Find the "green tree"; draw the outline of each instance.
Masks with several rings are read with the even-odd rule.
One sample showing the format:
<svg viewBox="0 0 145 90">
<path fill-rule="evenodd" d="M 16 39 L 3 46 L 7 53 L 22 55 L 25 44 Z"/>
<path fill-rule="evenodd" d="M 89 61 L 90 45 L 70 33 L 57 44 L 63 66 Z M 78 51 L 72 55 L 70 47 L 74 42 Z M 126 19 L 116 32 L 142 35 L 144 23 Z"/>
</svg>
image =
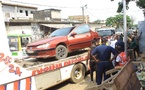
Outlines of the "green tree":
<svg viewBox="0 0 145 90">
<path fill-rule="evenodd" d="M 113 22 L 115 22 L 114 19 L 115 21 L 114 17 L 110 17 L 106 19 L 106 26 L 112 26 L 113 27 L 117 25 Z"/>
<path fill-rule="evenodd" d="M 101 20 L 97 20 L 93 22 L 100 24 L 101 22 Z"/>
<path fill-rule="evenodd" d="M 123 27 L 123 15 L 122 14 L 118 14 L 120 15 L 116 15 L 115 17 L 110 17 L 106 19 L 106 26 L 110 26 L 118 28 L 121 27 Z M 127 26 L 130 27 L 131 27 L 132 23 L 132 22 L 131 18 L 127 15 L 126 17 L 127 21 Z"/>
<path fill-rule="evenodd" d="M 145 0 L 139 0 L 135 2 L 137 3 L 136 4 L 139 8 L 144 9 L 145 9 Z"/>
</svg>

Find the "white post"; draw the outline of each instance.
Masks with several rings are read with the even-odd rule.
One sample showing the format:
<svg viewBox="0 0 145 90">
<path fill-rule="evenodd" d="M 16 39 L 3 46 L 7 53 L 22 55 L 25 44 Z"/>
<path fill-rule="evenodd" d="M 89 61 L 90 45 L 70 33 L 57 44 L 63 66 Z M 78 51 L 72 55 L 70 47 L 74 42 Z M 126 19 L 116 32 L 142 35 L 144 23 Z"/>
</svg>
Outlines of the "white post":
<svg viewBox="0 0 145 90">
<path fill-rule="evenodd" d="M 144 21 L 145 19 L 145 9 L 143 9 Z"/>
<path fill-rule="evenodd" d="M 4 53 L 6 55 L 10 56 L 10 51 L 8 43 L 8 38 L 7 37 L 5 25 L 4 20 L 2 9 L 2 3 L 0 0 L 0 21 L 1 19 L 0 24 L 0 42 L 1 40 L 0 49 L 0 53 Z"/>
<path fill-rule="evenodd" d="M 127 55 L 127 30 L 126 26 L 127 28 L 126 17 L 126 0 L 123 0 L 123 13 L 124 21 L 123 19 L 124 23 L 123 21 L 124 25 L 124 37 L 125 49 L 126 57 Z"/>
</svg>

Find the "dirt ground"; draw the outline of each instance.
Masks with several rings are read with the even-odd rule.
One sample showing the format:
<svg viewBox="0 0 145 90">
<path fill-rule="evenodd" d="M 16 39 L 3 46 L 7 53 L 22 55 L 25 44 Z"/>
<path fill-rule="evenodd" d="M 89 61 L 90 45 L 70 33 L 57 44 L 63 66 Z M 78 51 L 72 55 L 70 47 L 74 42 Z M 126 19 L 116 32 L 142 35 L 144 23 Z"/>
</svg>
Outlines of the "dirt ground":
<svg viewBox="0 0 145 90">
<path fill-rule="evenodd" d="M 95 82 L 95 77 L 94 77 L 94 82 L 90 82 L 90 76 L 88 75 L 85 77 L 85 79 L 82 81 L 76 84 L 72 83 L 68 81 L 66 81 L 62 83 L 46 90 L 84 90 L 87 89 L 88 87 L 96 85 L 96 82 Z M 94 75 L 95 76 L 95 75 Z"/>
</svg>

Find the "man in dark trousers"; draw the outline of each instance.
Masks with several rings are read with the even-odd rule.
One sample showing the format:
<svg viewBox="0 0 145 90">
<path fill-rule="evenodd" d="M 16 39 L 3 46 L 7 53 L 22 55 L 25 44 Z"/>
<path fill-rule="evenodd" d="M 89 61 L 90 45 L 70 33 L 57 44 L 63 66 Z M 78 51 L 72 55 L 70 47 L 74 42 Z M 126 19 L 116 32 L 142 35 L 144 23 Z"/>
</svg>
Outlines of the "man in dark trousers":
<svg viewBox="0 0 145 90">
<path fill-rule="evenodd" d="M 90 76 L 91 80 L 89 81 L 93 81 L 93 72 L 96 71 L 96 67 L 97 69 L 96 65 L 96 61 L 94 60 L 93 59 L 91 55 L 92 50 L 97 46 L 99 46 L 99 39 L 100 41 L 99 37 L 97 40 L 93 40 L 92 43 L 92 44 L 89 50 L 88 51 L 88 56 L 89 56 L 87 60 L 87 62 L 88 68 L 90 72 Z"/>
<path fill-rule="evenodd" d="M 114 68 L 112 62 L 112 60 L 114 60 L 118 54 L 117 53 L 117 52 L 113 47 L 109 46 L 106 45 L 107 40 L 105 40 L 107 39 L 103 37 L 101 41 L 102 43 L 102 45 L 95 47 L 93 51 L 92 50 L 91 54 L 93 58 L 97 63 L 97 71 L 96 69 L 97 77 L 97 81 L 96 79 L 97 85 L 100 85 L 102 82 L 102 76 L 104 73 L 104 80 L 105 80 L 110 77 L 110 75 L 106 75 L 106 71 L 111 69 Z M 114 56 L 111 58 L 111 52 Z"/>
</svg>

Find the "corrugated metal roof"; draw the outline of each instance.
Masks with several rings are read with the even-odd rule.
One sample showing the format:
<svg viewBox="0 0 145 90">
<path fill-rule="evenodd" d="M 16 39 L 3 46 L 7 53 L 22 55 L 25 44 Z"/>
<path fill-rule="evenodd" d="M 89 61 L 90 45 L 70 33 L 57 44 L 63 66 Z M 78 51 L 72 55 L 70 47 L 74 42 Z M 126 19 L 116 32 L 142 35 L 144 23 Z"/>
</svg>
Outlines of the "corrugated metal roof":
<svg viewBox="0 0 145 90">
<path fill-rule="evenodd" d="M 68 24 L 69 25 L 63 24 L 39 24 L 47 27 L 57 28 L 61 28 L 68 27 L 72 27 L 72 25 Z"/>
</svg>

